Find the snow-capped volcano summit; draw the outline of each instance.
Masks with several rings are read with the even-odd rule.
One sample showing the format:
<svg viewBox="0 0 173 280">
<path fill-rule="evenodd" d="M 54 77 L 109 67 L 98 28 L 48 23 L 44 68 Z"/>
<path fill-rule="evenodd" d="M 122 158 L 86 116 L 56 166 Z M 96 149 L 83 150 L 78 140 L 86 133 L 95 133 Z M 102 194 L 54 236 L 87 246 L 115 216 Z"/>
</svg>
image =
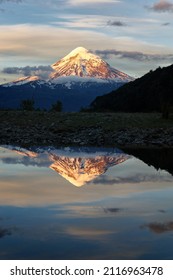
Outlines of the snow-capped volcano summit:
<svg viewBox="0 0 173 280">
<path fill-rule="evenodd" d="M 108 63 L 103 60 L 98 56 L 90 52 L 86 49 L 82 47 L 78 47 L 71 52 L 66 56 L 52 65 L 52 69 L 53 68 L 55 72 L 51 74 L 51 78 L 54 79 L 63 76 L 70 76 L 87 77 L 101 79 L 115 79 L 119 81 L 123 81 L 126 82 L 132 80 L 132 78 L 126 74 L 115 69 L 111 67 Z"/>
<path fill-rule="evenodd" d="M 35 100 L 34 101 L 35 108 L 46 109 L 50 109 L 54 103 L 58 100 L 62 102 L 63 111 L 79 111 L 83 107 L 88 107 L 95 98 L 115 90 L 126 83 L 133 80 L 133 78 L 122 72 L 112 67 L 98 56 L 92 53 L 88 50 L 82 47 L 78 47 L 63 58 L 51 65 L 52 72 L 48 71 L 48 75 L 46 79 L 40 78 L 36 73 L 32 76 L 23 77 L 19 79 L 0 86 L 0 102 L 2 108 L 20 108 L 22 100 L 29 99 Z"/>
</svg>

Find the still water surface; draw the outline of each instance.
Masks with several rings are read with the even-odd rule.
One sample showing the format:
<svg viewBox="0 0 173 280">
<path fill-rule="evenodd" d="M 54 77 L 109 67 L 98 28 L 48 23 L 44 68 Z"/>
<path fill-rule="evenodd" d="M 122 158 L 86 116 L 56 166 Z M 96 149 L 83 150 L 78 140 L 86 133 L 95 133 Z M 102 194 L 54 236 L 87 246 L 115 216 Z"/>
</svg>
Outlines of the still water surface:
<svg viewBox="0 0 173 280">
<path fill-rule="evenodd" d="M 39 148 L 35 147 L 26 149 L 13 146 L 2 146 L 0 150 L 0 259 L 173 259 L 173 197 L 172 154 L 168 152 L 161 155 L 158 150 L 153 156 L 151 152 L 146 157 L 146 150 L 142 153 L 134 152 L 135 156 L 116 149 L 92 148 L 68 148 L 56 149 L 52 147 Z"/>
</svg>

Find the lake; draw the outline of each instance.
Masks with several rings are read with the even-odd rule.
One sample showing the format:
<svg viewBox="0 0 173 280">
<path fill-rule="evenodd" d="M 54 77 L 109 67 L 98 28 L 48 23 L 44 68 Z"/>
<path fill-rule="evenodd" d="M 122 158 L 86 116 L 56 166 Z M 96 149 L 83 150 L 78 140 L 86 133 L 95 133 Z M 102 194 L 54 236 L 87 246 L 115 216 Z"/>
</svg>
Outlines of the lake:
<svg viewBox="0 0 173 280">
<path fill-rule="evenodd" d="M 87 259 L 108 259 L 112 260 L 121 259 L 173 259 L 173 252 L 172 248 L 173 240 L 173 150 L 138 150 L 124 151 L 114 148 L 82 148 L 68 147 L 64 148 L 42 147 L 23 148 L 15 146 L 0 146 L 0 259 L 60 259 L 64 260 Z"/>
</svg>

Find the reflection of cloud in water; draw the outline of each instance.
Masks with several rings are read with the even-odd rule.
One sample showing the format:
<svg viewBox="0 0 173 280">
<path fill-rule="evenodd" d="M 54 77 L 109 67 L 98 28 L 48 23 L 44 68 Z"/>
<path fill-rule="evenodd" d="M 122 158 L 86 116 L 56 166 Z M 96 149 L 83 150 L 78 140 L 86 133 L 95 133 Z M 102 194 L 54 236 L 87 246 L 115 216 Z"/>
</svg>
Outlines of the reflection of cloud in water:
<svg viewBox="0 0 173 280">
<path fill-rule="evenodd" d="M 68 227 L 66 230 L 66 234 L 72 235 L 73 236 L 77 236 L 78 238 L 87 239 L 87 240 L 90 239 L 99 240 L 99 239 L 103 240 L 103 236 L 107 236 L 108 235 L 113 234 L 112 230 L 97 229 L 86 227 Z"/>
<path fill-rule="evenodd" d="M 26 156 L 21 157 L 23 158 L 10 158 L 8 157 L 1 159 L 2 162 L 6 164 L 23 164 L 25 166 L 30 166 L 45 167 L 49 167 L 50 163 L 50 160 L 46 159 L 48 158 L 40 157 L 34 158 L 30 158 Z"/>
<path fill-rule="evenodd" d="M 3 238 L 4 237 L 12 234 L 10 230 L 5 228 L 1 228 L 0 226 L 0 238 Z"/>
<path fill-rule="evenodd" d="M 118 213 L 124 209 L 118 208 L 104 208 L 104 212 L 107 213 L 111 213 L 115 214 Z"/>
<path fill-rule="evenodd" d="M 166 211 L 162 209 L 159 209 L 158 212 L 162 213 L 166 213 Z"/>
<path fill-rule="evenodd" d="M 141 227 L 142 228 L 150 228 L 148 229 L 155 233 L 157 234 L 161 234 L 166 232 L 173 231 L 173 222 L 171 221 L 172 222 L 158 223 L 159 222 L 150 223 Z"/>
<path fill-rule="evenodd" d="M 81 216 L 84 218 L 89 218 L 105 217 L 105 215 L 108 216 L 117 215 L 123 211 L 127 209 L 123 208 L 107 207 L 102 207 L 94 205 L 95 206 L 86 204 L 85 206 L 84 202 L 81 206 L 79 205 L 72 205 L 66 206 L 66 210 L 65 212 L 63 208 L 61 212 L 59 209 L 53 208 L 56 214 L 55 215 L 56 217 L 61 216 L 66 216 L 77 217 Z"/>
<path fill-rule="evenodd" d="M 135 184 L 143 182 L 162 182 L 160 181 L 167 182 L 173 182 L 173 177 L 169 174 L 162 174 L 162 176 L 157 176 L 154 174 L 149 175 L 145 174 L 134 174 L 134 176 L 124 177 L 118 177 L 111 179 L 104 175 L 100 178 L 96 178 L 93 183 L 96 184 L 104 184 L 108 185 L 121 184 Z"/>
</svg>

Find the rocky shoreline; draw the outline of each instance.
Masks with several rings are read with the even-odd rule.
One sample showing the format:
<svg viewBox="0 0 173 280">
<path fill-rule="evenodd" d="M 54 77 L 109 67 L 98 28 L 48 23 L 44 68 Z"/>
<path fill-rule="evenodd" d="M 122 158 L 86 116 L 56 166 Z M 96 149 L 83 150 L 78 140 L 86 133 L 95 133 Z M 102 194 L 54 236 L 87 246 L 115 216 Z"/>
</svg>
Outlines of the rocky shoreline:
<svg viewBox="0 0 173 280">
<path fill-rule="evenodd" d="M 28 125 L 22 127 L 20 126 L 3 122 L 0 125 L 1 134 L 0 132 L 0 144 L 3 145 L 8 144 L 12 144 L 24 146 L 39 145 L 44 146 L 48 145 L 61 146 L 98 146 L 133 147 L 155 147 L 166 148 L 164 147 L 173 148 L 173 128 L 122 128 L 111 131 L 106 131 L 102 128 L 98 126 L 94 127 L 85 128 L 85 127 L 79 129 L 63 131 L 53 123 L 49 126 L 45 126 L 44 124 L 33 124 L 32 126 Z"/>
</svg>

